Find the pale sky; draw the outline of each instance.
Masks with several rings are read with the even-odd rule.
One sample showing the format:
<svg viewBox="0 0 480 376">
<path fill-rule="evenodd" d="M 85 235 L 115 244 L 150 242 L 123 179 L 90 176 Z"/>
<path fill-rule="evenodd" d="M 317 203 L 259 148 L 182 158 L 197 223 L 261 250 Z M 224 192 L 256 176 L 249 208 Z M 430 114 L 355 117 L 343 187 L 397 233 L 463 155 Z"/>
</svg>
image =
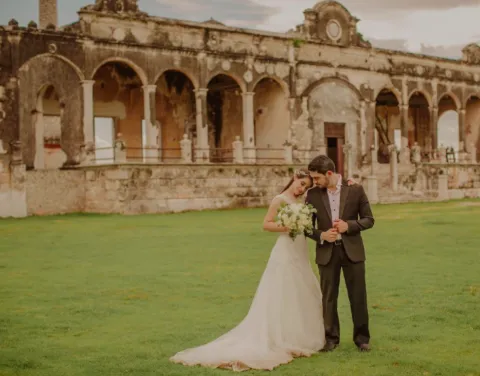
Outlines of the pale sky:
<svg viewBox="0 0 480 376">
<path fill-rule="evenodd" d="M 359 31 L 374 45 L 379 47 L 418 52 L 447 57 L 460 57 L 462 48 L 469 43 L 480 42 L 480 0 L 345 0 L 340 2 L 355 16 L 361 20 L 358 25 Z M 150 15 L 197 21 L 204 21 L 211 17 L 228 25 L 281 32 L 292 29 L 303 21 L 303 10 L 314 6 L 316 1 L 308 0 L 139 0 L 139 7 Z M 31 19 L 38 21 L 38 0 L 1 0 L 0 24 L 6 25 L 11 18 L 17 19 L 21 25 L 26 25 Z M 83 5 L 94 3 L 94 0 L 58 0 L 60 24 L 66 24 L 77 20 L 76 11 Z"/>
</svg>

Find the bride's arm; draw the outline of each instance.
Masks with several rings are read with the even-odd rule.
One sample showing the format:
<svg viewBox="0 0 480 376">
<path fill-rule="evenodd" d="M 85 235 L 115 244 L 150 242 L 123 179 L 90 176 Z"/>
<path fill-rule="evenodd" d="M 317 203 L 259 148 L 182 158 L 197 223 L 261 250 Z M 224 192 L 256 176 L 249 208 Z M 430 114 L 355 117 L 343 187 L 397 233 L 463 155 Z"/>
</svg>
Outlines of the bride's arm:
<svg viewBox="0 0 480 376">
<path fill-rule="evenodd" d="M 275 218 L 278 210 L 283 201 L 280 197 L 275 197 L 272 201 L 263 222 L 263 230 L 271 232 L 289 232 L 288 228 L 282 226 L 276 223 L 275 222 Z"/>
</svg>

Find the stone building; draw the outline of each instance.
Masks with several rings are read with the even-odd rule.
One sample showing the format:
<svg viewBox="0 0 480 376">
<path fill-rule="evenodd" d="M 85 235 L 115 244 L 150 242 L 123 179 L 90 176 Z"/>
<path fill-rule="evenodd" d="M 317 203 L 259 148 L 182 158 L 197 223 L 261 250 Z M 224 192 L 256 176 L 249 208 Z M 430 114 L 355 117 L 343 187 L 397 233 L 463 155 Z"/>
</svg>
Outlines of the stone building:
<svg viewBox="0 0 480 376">
<path fill-rule="evenodd" d="M 77 22 L 63 26 L 57 26 L 56 0 L 40 0 L 40 25 L 32 21 L 24 28 L 14 20 L 0 28 L 0 150 L 4 163 L 0 203 L 11 195 L 14 175 L 8 168 L 13 160 L 24 169 L 25 213 L 84 211 L 149 212 L 170 211 L 173 200 L 180 200 L 182 209 L 229 206 L 243 196 L 242 205 L 264 204 L 283 181 L 290 166 L 305 164 L 311 156 L 322 152 L 330 155 L 342 173 L 371 181 L 370 191 L 380 190 L 380 197 L 403 186 L 405 193 L 417 190 L 419 181 L 425 181 L 420 190 L 431 190 L 439 186 L 430 178 L 443 168 L 450 177 L 450 188 L 478 188 L 476 165 L 480 150 L 480 46 L 473 44 L 465 47 L 461 61 L 374 48 L 357 30 L 358 19 L 336 1 L 322 1 L 304 11 L 304 23 L 284 34 L 233 28 L 211 19 L 201 23 L 153 17 L 141 11 L 136 0 L 100 0 L 79 10 Z M 188 177 L 213 171 L 228 171 L 222 193 L 215 192 L 215 201 L 197 189 L 178 198 L 178 190 L 166 190 L 161 197 L 131 181 L 145 173 L 146 187 L 157 183 L 152 176 L 165 181 L 175 176 Z M 41 209 L 45 202 L 37 191 L 42 184 L 47 191 L 53 184 L 66 184 L 80 190 L 73 206 L 66 203 L 64 209 Z M 460 148 L 447 162 L 447 151 L 438 141 L 438 121 L 448 111 L 457 113 L 458 130 L 453 135 Z M 92 192 L 94 182 L 112 171 L 127 171 L 123 176 L 131 183 L 118 183 L 108 192 L 103 183 Z M 241 182 L 242 176 L 262 176 L 272 184 L 272 166 L 276 166 L 279 180 L 273 188 L 258 189 L 259 181 Z M 107 207 L 94 204 L 96 194 L 103 199 L 107 192 L 111 202 Z M 119 200 L 120 190 L 126 184 L 128 193 L 124 200 Z M 140 196 L 141 210 L 131 203 Z M 464 170 L 462 184 L 458 180 L 460 170 Z M 202 199 L 205 205 L 191 204 Z M 441 165 L 451 162 L 447 170 Z"/>
</svg>

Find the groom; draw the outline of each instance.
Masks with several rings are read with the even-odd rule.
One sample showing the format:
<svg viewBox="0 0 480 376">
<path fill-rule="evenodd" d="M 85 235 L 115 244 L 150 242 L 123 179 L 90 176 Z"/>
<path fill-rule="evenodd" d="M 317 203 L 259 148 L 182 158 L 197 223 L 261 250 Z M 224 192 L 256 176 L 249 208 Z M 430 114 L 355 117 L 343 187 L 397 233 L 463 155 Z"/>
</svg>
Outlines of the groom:
<svg viewBox="0 0 480 376">
<path fill-rule="evenodd" d="M 354 342 L 360 351 L 370 351 L 370 339 L 365 276 L 365 251 L 361 235 L 361 231 L 374 227 L 374 220 L 368 199 L 362 186 L 357 184 L 349 186 L 342 176 L 335 172 L 335 163 L 325 155 L 320 155 L 312 160 L 307 167 L 316 186 L 307 192 L 306 202 L 316 208 L 317 212 L 313 219 L 315 228 L 313 234 L 307 236 L 316 241 L 316 262 L 319 268 L 321 289 L 323 296 L 323 309 L 326 343 L 322 351 L 332 351 L 339 345 L 340 337 L 340 329 L 337 305 L 341 271 L 342 269 L 348 293 L 354 327 L 353 336 Z"/>
</svg>

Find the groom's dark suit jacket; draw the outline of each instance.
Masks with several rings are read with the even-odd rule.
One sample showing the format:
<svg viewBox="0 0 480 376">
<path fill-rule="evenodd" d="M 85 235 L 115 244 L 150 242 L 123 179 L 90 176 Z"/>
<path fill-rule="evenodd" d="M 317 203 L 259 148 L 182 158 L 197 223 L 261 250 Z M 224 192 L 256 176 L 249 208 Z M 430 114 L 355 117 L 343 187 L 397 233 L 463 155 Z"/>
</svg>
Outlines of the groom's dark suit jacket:
<svg viewBox="0 0 480 376">
<path fill-rule="evenodd" d="M 358 262 L 365 261 L 365 249 L 361 235 L 361 231 L 372 228 L 374 224 L 374 219 L 368 199 L 362 186 L 357 184 L 349 186 L 347 181 L 343 180 L 341 190 L 340 199 L 339 218 L 348 223 L 348 232 L 341 234 L 344 247 L 348 258 L 353 262 Z M 333 227 L 332 222 L 331 210 L 327 190 L 319 187 L 316 187 L 309 190 L 307 194 L 306 202 L 316 208 L 317 212 L 313 217 L 314 227 L 314 231 L 312 235 L 306 235 L 317 242 L 316 251 L 316 263 L 320 265 L 326 265 L 329 263 L 332 253 L 333 244 L 325 241 L 321 245 L 321 240 L 320 236 L 321 232 L 327 231 Z"/>
</svg>

